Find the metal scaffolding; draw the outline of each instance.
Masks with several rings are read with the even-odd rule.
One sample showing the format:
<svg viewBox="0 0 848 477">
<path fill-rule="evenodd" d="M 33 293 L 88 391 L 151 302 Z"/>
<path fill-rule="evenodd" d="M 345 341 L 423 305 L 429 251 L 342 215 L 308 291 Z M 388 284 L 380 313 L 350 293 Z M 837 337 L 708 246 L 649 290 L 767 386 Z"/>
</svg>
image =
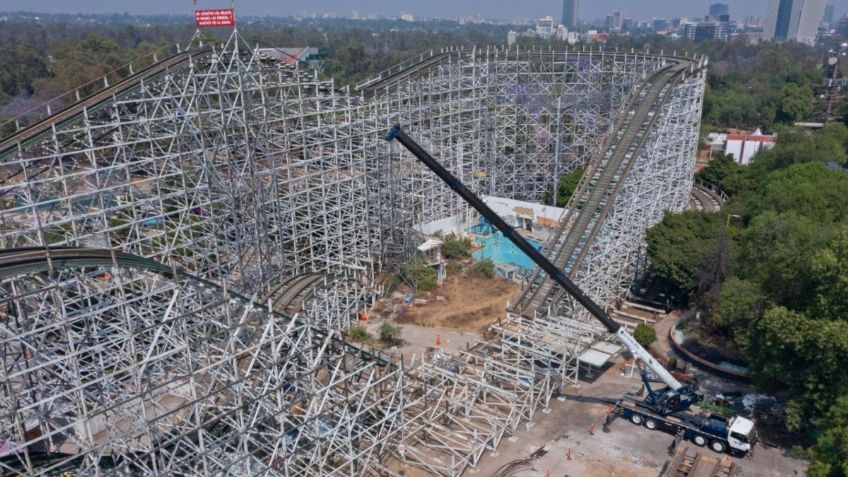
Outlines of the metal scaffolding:
<svg viewBox="0 0 848 477">
<path fill-rule="evenodd" d="M 99 249 L 54 249 L 8 252 L 0 258 L 0 307 L 4 316 L 0 334 L 3 352 L 2 431 L 4 450 L 0 465 L 4 475 L 52 475 L 69 470 L 75 475 L 313 475 L 374 475 L 389 444 L 400 441 L 403 424 L 402 377 L 400 368 L 380 357 L 346 345 L 338 334 L 278 314 L 237 293 L 141 257 Z"/>
<path fill-rule="evenodd" d="M 433 52 L 386 72 L 353 92 L 296 65 L 285 67 L 262 56 L 235 32 L 222 44 L 203 45 L 197 36 L 189 47 L 20 130 L 0 142 L 0 342 L 2 348 L 0 462 L 4 475 L 50 475 L 63 470 L 79 475 L 392 475 L 410 465 L 434 475 L 455 476 L 476 465 L 485 452 L 534 418 L 564 386 L 577 381 L 577 356 L 606 336 L 552 291 L 532 313 L 510 313 L 489 331 L 495 337 L 450 357 L 438 351 L 418 357 L 408 369 L 376 352 L 347 345 L 342 335 L 382 291 L 382 277 L 418 246 L 414 225 L 450 217 L 471 225 L 476 214 L 409 155 L 381 139 L 390 126 L 399 122 L 476 193 L 540 202 L 545 192 L 555 194 L 559 176 L 579 166 L 602 172 L 621 132 L 631 124 L 628 112 L 659 73 L 678 64 L 674 80 L 661 88 L 650 121 L 636 123 L 637 136 L 645 139 L 603 190 L 604 207 L 579 242 L 576 281 L 595 299 L 609 306 L 617 297 L 648 226 L 686 204 L 691 186 L 703 88 L 703 61 L 646 52 L 554 51 L 490 48 Z"/>
</svg>

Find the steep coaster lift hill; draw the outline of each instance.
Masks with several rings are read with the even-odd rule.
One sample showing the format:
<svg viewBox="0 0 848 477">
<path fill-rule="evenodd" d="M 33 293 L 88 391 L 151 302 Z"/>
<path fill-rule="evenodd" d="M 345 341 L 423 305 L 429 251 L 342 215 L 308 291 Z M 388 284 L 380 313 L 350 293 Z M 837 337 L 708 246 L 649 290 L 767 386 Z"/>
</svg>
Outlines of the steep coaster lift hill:
<svg viewBox="0 0 848 477">
<path fill-rule="evenodd" d="M 744 455 L 751 450 L 757 438 L 754 422 L 741 416 L 730 416 L 697 407 L 705 396 L 699 392 L 697 382 L 682 383 L 672 375 L 631 336 L 623 326 L 615 321 L 567 277 L 565 273 L 554 265 L 493 211 L 486 204 L 440 164 L 402 130 L 397 124 L 387 133 L 386 140 L 396 140 L 425 165 L 510 240 L 551 278 L 578 302 L 628 349 L 631 354 L 667 385 L 663 388 L 655 390 L 651 388 L 646 368 L 642 368 L 642 377 L 646 392 L 644 397 L 626 396 L 616 402 L 606 424 L 619 414 L 637 425 L 643 424 L 649 429 L 671 432 L 700 446 L 709 444 L 715 452 L 730 451 Z"/>
</svg>

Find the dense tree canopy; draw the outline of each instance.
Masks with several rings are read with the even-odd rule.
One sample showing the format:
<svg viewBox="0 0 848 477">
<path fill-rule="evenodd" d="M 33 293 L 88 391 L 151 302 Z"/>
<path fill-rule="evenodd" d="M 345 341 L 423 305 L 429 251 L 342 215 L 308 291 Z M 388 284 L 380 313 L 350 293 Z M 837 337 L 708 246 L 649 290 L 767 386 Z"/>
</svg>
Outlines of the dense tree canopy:
<svg viewBox="0 0 848 477">
<path fill-rule="evenodd" d="M 812 87 L 820 84 L 822 73 L 819 55 L 810 48 L 798 43 L 747 45 L 745 37 L 733 41 L 707 44 L 703 46 L 711 61 L 711 68 L 704 105 L 704 122 L 709 125 L 749 129 L 760 127 L 770 129 L 780 123 L 790 123 L 801 120 L 807 120 L 815 107 Z"/>
<path fill-rule="evenodd" d="M 819 426 L 825 429 L 818 438 L 812 454 L 813 459 L 808 472 L 808 477 L 848 477 L 848 394 L 838 399 L 836 403 L 830 408 L 826 416 L 820 420 Z"/>
<path fill-rule="evenodd" d="M 690 294 L 697 290 L 699 272 L 709 252 L 715 248 L 721 222 L 720 215 L 696 211 L 686 211 L 680 214 L 669 214 L 658 224 L 649 230 L 647 236 L 647 247 L 653 270 L 679 287 L 682 292 Z"/>
<path fill-rule="evenodd" d="M 756 385 L 766 392 L 789 391 L 786 426 L 794 430 L 831 436 L 817 446 L 823 454 L 811 470 L 811 475 L 840 476 L 845 462 L 832 459 L 840 430 L 832 428 L 823 417 L 848 391 L 848 215 L 848 170 L 844 169 L 847 129 L 838 123 L 815 133 L 785 129 L 775 149 L 755 155 L 753 164 L 745 168 L 721 156 L 698 175 L 728 190 L 732 196 L 721 213 L 686 212 L 667 216 L 648 232 L 648 252 L 655 272 L 696 296 L 691 301 L 703 310 L 705 328 L 726 338 L 747 361 Z M 719 280 L 718 291 L 700 286 L 697 272 L 711 268 L 710 251 L 717 249 L 723 237 L 729 238 L 733 260 L 728 261 L 726 279 Z"/>
</svg>

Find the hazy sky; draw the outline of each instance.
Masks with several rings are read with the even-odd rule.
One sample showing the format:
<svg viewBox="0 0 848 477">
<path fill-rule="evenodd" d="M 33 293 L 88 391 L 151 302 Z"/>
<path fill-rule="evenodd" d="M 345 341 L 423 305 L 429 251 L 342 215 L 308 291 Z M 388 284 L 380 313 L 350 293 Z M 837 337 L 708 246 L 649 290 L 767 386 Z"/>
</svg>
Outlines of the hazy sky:
<svg viewBox="0 0 848 477">
<path fill-rule="evenodd" d="M 480 14 L 487 18 L 537 17 L 550 14 L 556 16 L 561 15 L 561 0 L 235 0 L 236 14 L 279 16 L 300 13 L 350 12 L 356 8 L 361 14 L 376 13 L 392 15 L 401 11 L 421 15 L 449 17 L 464 14 Z M 192 11 L 191 0 L 0 0 L 0 11 L 32 11 L 52 13 L 102 13 L 125 12 L 133 14 L 188 13 Z M 703 16 L 711 3 L 718 0 L 580 0 L 580 16 L 584 21 L 604 17 L 614 10 L 623 8 L 626 17 L 641 19 Z M 724 0 L 730 7 L 733 18 L 743 18 L 750 15 L 763 17 L 769 0 Z M 224 7 L 230 5 L 230 0 L 197 0 L 200 8 Z M 830 0 L 836 7 L 838 17 L 848 13 L 848 0 Z"/>
</svg>

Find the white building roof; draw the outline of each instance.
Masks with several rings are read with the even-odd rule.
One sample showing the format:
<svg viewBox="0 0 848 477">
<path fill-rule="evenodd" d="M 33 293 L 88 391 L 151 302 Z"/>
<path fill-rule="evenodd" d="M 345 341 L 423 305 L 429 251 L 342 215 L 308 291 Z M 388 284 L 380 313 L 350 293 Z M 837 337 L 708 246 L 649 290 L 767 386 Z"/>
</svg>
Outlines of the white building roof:
<svg viewBox="0 0 848 477">
<path fill-rule="evenodd" d="M 440 246 L 444 243 L 439 240 L 433 239 L 429 239 L 417 247 L 418 250 L 424 252 L 431 250 Z"/>
<path fill-rule="evenodd" d="M 583 363 L 599 368 L 604 366 L 611 356 L 611 355 L 594 349 L 590 349 L 582 353 L 578 358 L 578 360 Z"/>
<path fill-rule="evenodd" d="M 565 209 L 526 201 L 522 201 L 492 196 L 483 196 L 482 200 L 501 217 L 510 216 L 523 215 L 519 212 L 532 211 L 534 218 L 542 217 L 556 221 L 563 215 Z"/>
</svg>

